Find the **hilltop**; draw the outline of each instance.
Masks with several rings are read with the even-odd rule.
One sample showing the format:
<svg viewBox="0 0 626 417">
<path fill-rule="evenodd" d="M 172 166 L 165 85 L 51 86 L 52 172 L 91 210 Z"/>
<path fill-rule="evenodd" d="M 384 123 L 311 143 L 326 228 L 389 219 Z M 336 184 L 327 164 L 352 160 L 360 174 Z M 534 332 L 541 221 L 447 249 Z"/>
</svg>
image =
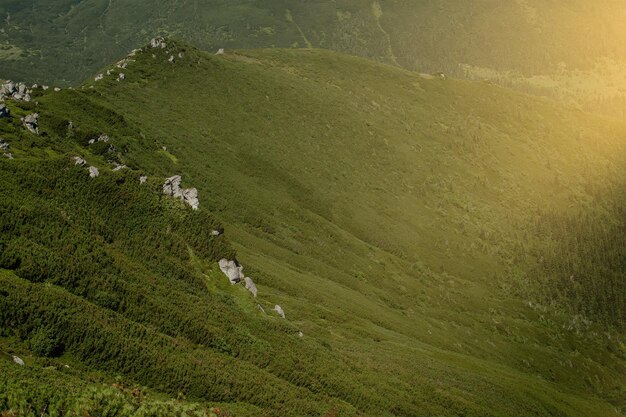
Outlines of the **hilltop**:
<svg viewBox="0 0 626 417">
<path fill-rule="evenodd" d="M 136 0 L 132 2 L 118 2 L 103 0 L 36 0 L 32 1 L 8 0 L 0 4 L 0 77 L 21 79 L 30 83 L 73 85 L 92 75 L 96 69 L 122 57 L 127 51 L 146 43 L 156 34 L 179 37 L 205 50 L 248 48 L 325 48 L 368 58 L 424 73 L 443 72 L 452 76 L 493 82 L 529 93 L 552 97 L 590 110 L 624 118 L 626 84 L 624 80 L 626 34 L 623 25 L 626 8 L 621 0 L 605 0 L 592 2 L 580 0 L 560 1 L 521 0 L 504 2 L 495 0 L 375 1 L 352 0 L 303 2 L 294 0 L 248 1 L 173 1 Z"/>
<path fill-rule="evenodd" d="M 0 317 L 1 387 L 0 406 L 29 409 L 38 416 L 47 409 L 96 408 L 107 402 L 138 416 L 155 409 L 202 414 L 210 406 L 241 416 L 544 415 L 592 416 L 623 415 L 626 369 L 624 344 L 624 202 L 626 125 L 487 84 L 421 75 L 384 64 L 322 50 L 250 50 L 214 55 L 165 38 L 95 72 L 94 77 L 75 89 L 32 89 L 32 101 L 6 101 L 12 117 L 0 119 L 0 134 L 14 159 L 1 158 Z M 241 285 L 231 285 L 217 263 L 220 259 L 237 260 L 259 288 L 256 298 Z M 164 182 L 180 174 L 183 186 L 197 188 L 198 211 L 163 193 Z M 20 118 L 37 113 L 37 134 L 28 131 Z M 23 367 L 10 360 L 14 354 L 26 362 Z M 90 177 L 88 166 L 97 167 L 99 176 Z M 280 304 L 286 318 L 271 310 Z"/>
</svg>

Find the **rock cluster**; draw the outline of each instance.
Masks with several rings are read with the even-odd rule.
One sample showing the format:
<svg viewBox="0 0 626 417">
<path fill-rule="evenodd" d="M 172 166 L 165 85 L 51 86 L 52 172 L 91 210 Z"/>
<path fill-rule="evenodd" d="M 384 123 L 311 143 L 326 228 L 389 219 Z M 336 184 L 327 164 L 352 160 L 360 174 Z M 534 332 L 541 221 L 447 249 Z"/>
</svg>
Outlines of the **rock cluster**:
<svg viewBox="0 0 626 417">
<path fill-rule="evenodd" d="M 88 141 L 89 146 L 90 145 L 93 144 L 97 142 L 107 142 L 110 140 L 109 136 L 105 134 L 101 134 L 98 138 L 93 138 Z"/>
<path fill-rule="evenodd" d="M 246 289 L 256 298 L 258 291 L 256 286 L 254 282 L 251 277 L 246 277 L 243 271 L 243 266 L 235 259 L 231 260 L 225 259 L 220 259 L 219 264 L 220 270 L 227 276 L 231 284 L 234 285 L 238 283 L 243 282 Z"/>
<path fill-rule="evenodd" d="M 76 165 L 83 167 L 87 166 L 87 163 L 85 159 L 79 156 L 74 156 L 72 159 Z M 94 166 L 88 166 L 89 174 L 90 178 L 95 178 L 99 176 L 99 169 Z"/>
<path fill-rule="evenodd" d="M 11 81 L 6 81 L 0 88 L 0 99 L 9 98 L 18 101 L 31 101 L 31 90 L 23 83 L 15 83 Z"/>
<path fill-rule="evenodd" d="M 163 37 L 156 37 L 152 39 L 151 38 L 150 45 L 153 48 L 159 48 L 163 49 L 167 47 L 167 45 Z"/>
<path fill-rule="evenodd" d="M 196 188 L 183 189 L 180 185 L 182 180 L 182 176 L 177 175 L 167 178 L 163 186 L 163 193 L 167 195 L 179 198 L 193 209 L 197 210 L 199 206 L 198 193 Z"/>
<path fill-rule="evenodd" d="M 28 115 L 21 119 L 24 125 L 28 130 L 34 134 L 39 135 L 38 128 L 39 117 L 38 113 L 34 113 Z"/>
</svg>

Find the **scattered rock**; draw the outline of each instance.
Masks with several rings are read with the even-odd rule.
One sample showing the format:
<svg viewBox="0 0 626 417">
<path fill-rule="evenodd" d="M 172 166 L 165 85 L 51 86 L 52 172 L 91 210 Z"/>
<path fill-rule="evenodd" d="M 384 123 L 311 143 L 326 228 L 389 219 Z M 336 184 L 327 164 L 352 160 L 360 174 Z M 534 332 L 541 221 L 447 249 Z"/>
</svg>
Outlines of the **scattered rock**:
<svg viewBox="0 0 626 417">
<path fill-rule="evenodd" d="M 4 153 L 3 156 L 9 159 L 14 159 L 13 155 L 11 154 L 13 153 Z"/>
<path fill-rule="evenodd" d="M 212 230 L 210 233 L 211 236 L 221 236 L 219 235 L 223 234 L 223 229 L 218 229 L 220 230 Z"/>
<path fill-rule="evenodd" d="M 112 70 L 109 69 L 109 71 L 108 69 L 106 73 L 108 77 L 110 75 L 112 74 Z"/>
<path fill-rule="evenodd" d="M 61 88 L 57 87 L 56 88 L 55 86 L 54 91 L 57 92 L 61 91 Z"/>
<path fill-rule="evenodd" d="M 103 79 L 104 77 L 104 75 L 103 74 L 100 74 L 96 75 L 96 76 L 94 80 L 96 81 L 99 81 Z"/>
<path fill-rule="evenodd" d="M 38 135 L 38 121 L 39 117 L 38 113 L 35 113 L 28 115 L 21 119 L 25 127 L 31 132 L 37 135 Z"/>
<path fill-rule="evenodd" d="M 114 172 L 120 171 L 121 170 L 127 168 L 127 166 L 122 164 L 114 163 L 114 168 L 111 170 Z"/>
<path fill-rule="evenodd" d="M 92 166 L 90 166 L 89 169 L 89 175 L 91 178 L 95 178 L 99 176 L 99 171 L 96 167 Z"/>
<path fill-rule="evenodd" d="M 148 177 L 144 175 L 140 176 L 139 180 L 140 184 L 143 184 L 147 182 Z"/>
<path fill-rule="evenodd" d="M 89 146 L 90 145 L 93 144 L 97 142 L 109 142 L 110 139 L 108 135 L 104 134 L 102 134 L 97 138 L 93 138 L 88 141 Z"/>
<path fill-rule="evenodd" d="M 277 312 L 277 314 L 283 318 L 283 319 L 285 318 L 285 314 L 284 311 L 280 305 L 275 305 L 273 310 Z"/>
<path fill-rule="evenodd" d="M 178 58 L 181 59 L 184 57 L 184 53 L 183 52 L 179 52 L 178 54 Z"/>
<path fill-rule="evenodd" d="M 23 360 L 17 356 L 13 355 L 12 358 L 14 362 L 15 363 L 21 366 L 24 366 L 25 364 Z"/>
<path fill-rule="evenodd" d="M 74 156 L 72 159 L 74 160 L 76 166 L 77 165 L 83 166 L 87 163 L 86 162 L 82 157 L 78 156 Z"/>
<path fill-rule="evenodd" d="M 299 330 L 298 335 L 301 339 L 304 335 L 305 334 L 301 331 L 300 332 Z"/>
<path fill-rule="evenodd" d="M 175 176 L 168 178 L 165 182 L 163 186 L 163 193 L 167 195 L 179 198 L 185 203 L 189 205 L 192 209 L 197 210 L 199 206 L 198 193 L 196 188 L 182 189 L 180 185 L 182 179 L 180 175 L 175 175 Z"/>
<path fill-rule="evenodd" d="M 257 304 L 257 309 L 263 313 L 265 313 L 265 311 L 263 307 L 259 304 Z"/>
<path fill-rule="evenodd" d="M 49 86 L 45 85 L 42 85 L 42 89 L 45 91 L 49 89 Z"/>
<path fill-rule="evenodd" d="M 6 118 L 10 117 L 10 111 L 7 106 L 3 103 L 0 103 L 0 118 Z"/>
<path fill-rule="evenodd" d="M 6 141 L 5 143 L 4 139 L 0 138 L 0 150 L 3 151 L 9 151 L 10 146 Z"/>
<path fill-rule="evenodd" d="M 125 79 L 125 74 L 123 73 L 119 73 L 117 80 L 117 81 L 121 81 Z"/>
<path fill-rule="evenodd" d="M 162 37 L 156 37 L 152 39 L 151 38 L 150 45 L 153 48 L 159 48 L 163 49 L 167 47 L 167 45 Z"/>
<path fill-rule="evenodd" d="M 217 52 L 216 51 L 216 55 L 223 55 L 225 52 L 224 48 L 219 48 Z"/>
<path fill-rule="evenodd" d="M 245 277 L 244 280 L 245 288 L 249 290 L 253 295 L 256 299 L 257 295 L 257 288 L 255 284 L 251 278 L 249 277 Z"/>
<path fill-rule="evenodd" d="M 220 270 L 227 276 L 232 285 L 239 283 L 244 277 L 243 271 L 243 267 L 234 260 L 220 259 L 219 264 Z"/>
<path fill-rule="evenodd" d="M 168 62 L 173 63 L 174 63 L 174 56 L 172 55 L 170 55 L 169 59 L 168 57 Z"/>
</svg>

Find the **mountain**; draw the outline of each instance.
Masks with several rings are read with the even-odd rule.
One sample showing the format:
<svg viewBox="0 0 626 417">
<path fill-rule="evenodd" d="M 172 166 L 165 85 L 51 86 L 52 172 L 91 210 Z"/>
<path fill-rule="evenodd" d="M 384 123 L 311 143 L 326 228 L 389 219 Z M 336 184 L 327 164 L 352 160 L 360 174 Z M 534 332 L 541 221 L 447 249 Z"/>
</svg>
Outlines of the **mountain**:
<svg viewBox="0 0 626 417">
<path fill-rule="evenodd" d="M 263 49 L 214 55 L 172 39 L 155 40 L 73 89 L 33 89 L 31 102 L 7 100 L 10 117 L 0 118 L 0 135 L 11 158 L 0 158 L 0 409 L 14 415 L 444 416 L 623 416 L 626 410 L 625 289 L 626 126 L 620 122 L 487 84 L 415 73 L 389 65 L 318 49 Z M 240 264 L 259 290 L 256 298 L 241 284 L 232 285 L 219 266 L 222 259 Z M 197 188 L 199 210 L 187 206 L 165 181 L 180 174 L 183 188 Z M 286 318 L 273 310 L 279 304 Z"/>
<path fill-rule="evenodd" d="M 306 47 L 325 48 L 370 58 L 424 73 L 442 72 L 457 77 L 490 81 L 537 95 L 547 96 L 591 110 L 623 118 L 626 106 L 625 61 L 626 31 L 623 24 L 626 17 L 626 5 L 620 0 L 585 1 L 581 0 L 561 1 L 520 0 L 504 2 L 495 0 L 373 1 L 352 0 L 316 1 L 273 0 L 269 1 L 164 0 L 111 1 L 107 0 L 4 0 L 0 6 L 0 45 L 0 77 L 40 83 L 75 84 L 92 75 L 97 70 L 158 34 L 182 38 L 203 49 L 215 50 L 219 48 Z"/>
</svg>

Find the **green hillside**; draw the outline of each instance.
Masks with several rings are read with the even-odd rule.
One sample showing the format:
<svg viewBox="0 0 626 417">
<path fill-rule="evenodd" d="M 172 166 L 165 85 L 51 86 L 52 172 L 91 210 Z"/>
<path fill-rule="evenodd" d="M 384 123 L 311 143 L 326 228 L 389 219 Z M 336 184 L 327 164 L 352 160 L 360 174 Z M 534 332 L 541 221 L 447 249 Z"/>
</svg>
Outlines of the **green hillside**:
<svg viewBox="0 0 626 417">
<path fill-rule="evenodd" d="M 438 78 L 324 50 L 270 49 L 212 55 L 168 38 L 166 48 L 145 48 L 125 60 L 127 68 L 108 67 L 111 73 L 74 89 L 34 91 L 32 102 L 7 102 L 13 117 L 0 119 L 0 132 L 14 159 L 0 158 L 0 407 L 8 415 L 52 415 L 413 416 L 615 416 L 626 414 L 626 348 L 623 341 L 626 318 L 626 193 L 626 125 L 487 84 Z M 181 174 L 184 186 L 198 188 L 200 209 L 195 211 L 161 191 L 165 178 Z M 259 288 L 256 300 L 241 284 L 231 285 L 216 261 L 236 257 Z M 39 136 L 26 131 L 19 117 L 39 113 Z M 272 311 L 276 303 L 284 308 L 286 319 Z M 90 179 L 88 166 L 97 166 L 100 175 Z M 111 140 L 88 144 L 103 133 Z M 75 164 L 75 155 L 87 160 L 84 166 Z M 13 354 L 24 360 L 24 367 L 13 362 Z"/>
<path fill-rule="evenodd" d="M 623 118 L 626 105 L 626 34 L 623 23 L 626 17 L 626 7 L 621 0 L 582 1 L 500 0 L 372 1 L 355 0 L 297 1 L 292 0 L 236 1 L 196 0 L 192 1 L 152 0 L 117 1 L 100 0 L 4 0 L 0 6 L 0 77 L 29 82 L 75 84 L 92 75 L 96 69 L 109 63 L 157 35 L 176 36 L 206 50 L 221 48 L 319 47 L 370 58 L 420 72 L 444 72 L 453 76 L 479 80 L 485 79 L 529 93 L 548 96 L 592 110 Z"/>
</svg>

